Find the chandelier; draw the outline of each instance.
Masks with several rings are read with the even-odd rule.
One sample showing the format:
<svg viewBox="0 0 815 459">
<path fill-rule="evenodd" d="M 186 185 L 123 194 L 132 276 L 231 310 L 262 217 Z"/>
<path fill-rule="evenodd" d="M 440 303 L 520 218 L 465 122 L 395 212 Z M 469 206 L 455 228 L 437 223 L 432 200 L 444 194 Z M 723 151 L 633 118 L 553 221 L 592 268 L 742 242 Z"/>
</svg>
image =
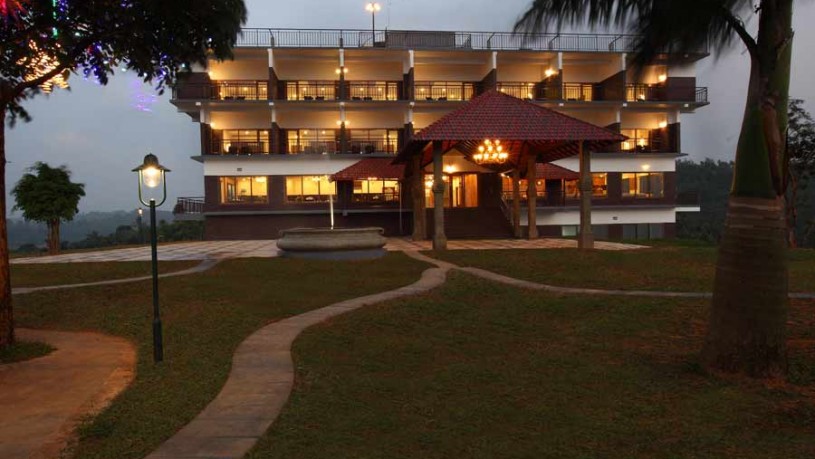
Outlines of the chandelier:
<svg viewBox="0 0 815 459">
<path fill-rule="evenodd" d="M 509 154 L 503 150 L 503 147 L 500 140 L 495 140 L 493 141 L 486 139 L 483 144 L 478 147 L 478 153 L 473 155 L 473 160 L 478 164 L 502 164 L 508 160 Z"/>
</svg>

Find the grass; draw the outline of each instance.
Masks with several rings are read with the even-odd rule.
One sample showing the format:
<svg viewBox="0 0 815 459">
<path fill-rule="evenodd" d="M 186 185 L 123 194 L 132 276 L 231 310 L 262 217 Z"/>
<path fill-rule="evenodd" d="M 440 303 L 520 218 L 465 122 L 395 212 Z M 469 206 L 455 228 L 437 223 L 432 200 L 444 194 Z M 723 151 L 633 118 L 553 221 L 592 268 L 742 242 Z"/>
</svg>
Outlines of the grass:
<svg viewBox="0 0 815 459">
<path fill-rule="evenodd" d="M 508 250 L 478 250 L 438 252 L 429 255 L 463 266 L 477 267 L 525 280 L 559 286 L 635 290 L 695 291 L 704 292 L 712 290 L 715 271 L 716 249 L 712 247 L 683 247 L 666 245 L 648 249 L 629 251 L 598 251 L 584 252 L 574 249 Z M 790 252 L 790 290 L 794 292 L 815 292 L 815 250 L 798 249 Z"/>
<path fill-rule="evenodd" d="M 45 356 L 56 350 L 48 344 L 37 342 L 32 342 L 18 341 L 9 347 L 0 349 L 0 364 L 5 364 L 21 362 Z"/>
<path fill-rule="evenodd" d="M 14 298 L 17 321 L 20 326 L 66 330 L 91 330 L 127 338 L 136 344 L 138 355 L 136 379 L 106 410 L 80 429 L 75 458 L 142 458 L 193 418 L 219 392 L 229 372 L 232 354 L 239 343 L 250 334 L 268 323 L 342 300 L 395 288 L 415 282 L 426 265 L 394 252 L 381 260 L 361 262 L 328 262 L 282 259 L 250 259 L 225 261 L 205 273 L 168 279 L 160 282 L 165 344 L 165 362 L 157 366 L 152 363 L 151 330 L 151 291 L 148 282 L 67 290 L 59 293 L 35 293 Z"/>
<path fill-rule="evenodd" d="M 11 279 L 13 287 L 35 287 L 84 283 L 126 278 L 147 276 L 151 274 L 151 262 L 133 262 L 76 263 L 24 264 L 11 264 Z M 195 261 L 159 261 L 159 274 L 179 271 L 193 267 L 201 262 Z"/>
<path fill-rule="evenodd" d="M 814 303 L 795 302 L 791 319 L 792 355 L 796 385 L 784 383 L 765 384 L 705 375 L 696 363 L 707 317 L 706 301 L 666 299 L 566 297 L 509 288 L 454 272 L 446 285 L 426 295 L 363 308 L 306 331 L 295 343 L 296 383 L 294 393 L 276 423 L 248 457 L 252 459 L 287 458 L 513 458 L 687 458 L 790 459 L 815 457 L 815 404 L 811 395 L 815 387 L 815 321 L 811 313 Z"/>
</svg>

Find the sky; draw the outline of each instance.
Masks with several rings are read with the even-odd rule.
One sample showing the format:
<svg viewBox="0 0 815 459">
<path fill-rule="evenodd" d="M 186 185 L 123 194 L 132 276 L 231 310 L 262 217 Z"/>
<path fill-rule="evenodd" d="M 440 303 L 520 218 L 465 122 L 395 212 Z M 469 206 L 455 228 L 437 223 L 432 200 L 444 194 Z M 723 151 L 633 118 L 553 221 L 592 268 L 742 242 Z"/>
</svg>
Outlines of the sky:
<svg viewBox="0 0 815 459">
<path fill-rule="evenodd" d="M 138 205 L 136 175 L 130 171 L 141 162 L 145 154 L 153 152 L 169 170 L 167 211 L 171 209 L 177 196 L 203 196 L 203 166 L 189 158 L 200 151 L 198 126 L 169 103 L 169 94 L 159 96 L 133 74 L 117 74 L 105 88 L 74 74 L 70 80 L 71 89 L 32 100 L 26 106 L 34 121 L 18 124 L 7 132 L 7 182 L 9 191 L 27 169 L 38 160 L 54 165 L 66 165 L 73 173 L 73 180 L 85 184 L 86 196 L 80 203 L 80 212 L 136 209 Z M 742 47 L 735 46 L 721 55 L 704 59 L 697 66 L 697 86 L 709 86 L 711 105 L 682 117 L 683 149 L 693 160 L 711 159 L 733 160 L 744 105 L 749 63 Z M 379 0 L 383 7 L 377 18 L 377 28 L 436 30 L 508 31 L 531 0 Z M 372 17 L 364 10 L 365 0 L 246 0 L 249 16 L 246 27 L 271 28 L 331 28 L 368 29 Z M 791 96 L 807 100 L 806 108 L 815 112 L 815 63 L 806 44 L 815 43 L 815 28 L 806 26 L 815 22 L 815 0 L 797 0 L 795 21 L 795 37 Z"/>
</svg>

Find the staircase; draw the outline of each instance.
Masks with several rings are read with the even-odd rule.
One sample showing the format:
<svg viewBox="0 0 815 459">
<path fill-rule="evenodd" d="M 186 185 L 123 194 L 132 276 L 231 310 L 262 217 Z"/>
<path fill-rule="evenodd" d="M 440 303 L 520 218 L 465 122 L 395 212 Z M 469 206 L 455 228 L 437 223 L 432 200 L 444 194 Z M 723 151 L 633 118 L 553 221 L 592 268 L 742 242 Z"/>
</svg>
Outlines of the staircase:
<svg viewBox="0 0 815 459">
<path fill-rule="evenodd" d="M 486 207 L 484 208 L 445 208 L 445 233 L 448 239 L 489 239 L 512 238 L 513 232 L 511 224 L 500 207 Z M 434 223 L 432 209 L 428 209 L 428 234 L 432 236 Z"/>
</svg>

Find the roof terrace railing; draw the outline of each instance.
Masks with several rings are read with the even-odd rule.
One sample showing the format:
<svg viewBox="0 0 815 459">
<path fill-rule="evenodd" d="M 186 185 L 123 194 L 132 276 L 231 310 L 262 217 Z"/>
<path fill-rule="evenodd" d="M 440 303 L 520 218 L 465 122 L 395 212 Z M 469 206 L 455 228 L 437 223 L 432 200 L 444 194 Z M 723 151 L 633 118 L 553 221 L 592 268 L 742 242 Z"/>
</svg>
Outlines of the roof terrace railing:
<svg viewBox="0 0 815 459">
<path fill-rule="evenodd" d="M 375 48 L 400 49 L 520 50 L 545 51 L 618 52 L 634 52 L 637 39 L 637 35 L 618 34 L 550 33 L 518 34 L 506 32 L 405 31 L 393 30 L 377 30 L 305 29 L 270 29 L 248 28 L 242 30 L 237 42 L 237 47 L 290 48 Z M 699 54 L 708 54 L 708 49 L 699 50 Z"/>
</svg>

